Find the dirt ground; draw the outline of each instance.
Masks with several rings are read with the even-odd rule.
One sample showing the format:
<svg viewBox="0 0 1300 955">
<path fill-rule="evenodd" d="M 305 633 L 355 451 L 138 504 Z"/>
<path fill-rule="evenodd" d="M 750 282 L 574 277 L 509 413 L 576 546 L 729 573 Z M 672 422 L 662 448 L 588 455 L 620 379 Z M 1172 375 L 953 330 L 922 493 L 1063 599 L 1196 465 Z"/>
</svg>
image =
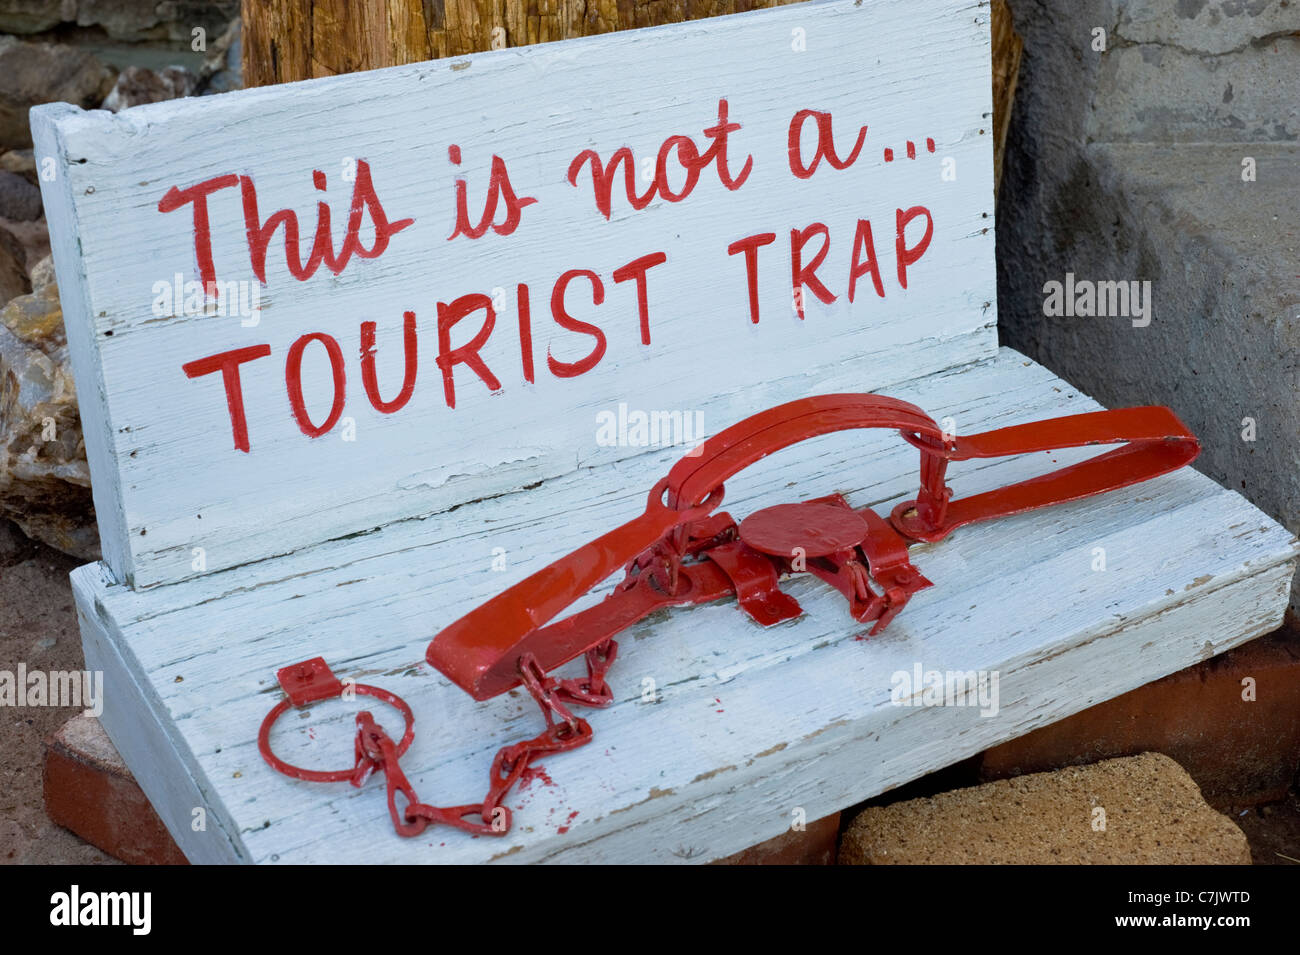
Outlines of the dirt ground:
<svg viewBox="0 0 1300 955">
<path fill-rule="evenodd" d="M 0 670 L 15 671 L 21 661 L 31 670 L 80 670 L 84 665 L 68 573 L 81 562 L 28 539 L 13 524 L 0 518 Z M 72 707 L 0 707 L 0 863 L 116 863 L 112 857 L 50 822 L 45 813 L 42 790 L 42 741 L 78 710 Z M 1287 800 L 1272 805 L 1227 813 L 1247 834 L 1255 864 L 1300 864 L 1300 797 L 1293 791 Z M 974 783 L 963 776 L 965 762 L 926 777 L 878 799 L 889 801 Z"/>
<path fill-rule="evenodd" d="M 1254 865 L 1300 865 L 1300 794 L 1293 788 L 1287 799 L 1277 803 L 1231 812 L 1230 816 L 1245 833 L 1250 844 Z"/>
<path fill-rule="evenodd" d="M 84 665 L 68 573 L 81 562 L 28 539 L 11 523 L 0 518 L 0 670 L 16 671 L 20 661 L 33 670 L 80 670 Z M 0 863 L 108 863 L 116 860 L 67 831 L 51 823 L 45 815 L 42 792 L 42 740 L 78 711 L 72 707 L 0 707 Z"/>
</svg>

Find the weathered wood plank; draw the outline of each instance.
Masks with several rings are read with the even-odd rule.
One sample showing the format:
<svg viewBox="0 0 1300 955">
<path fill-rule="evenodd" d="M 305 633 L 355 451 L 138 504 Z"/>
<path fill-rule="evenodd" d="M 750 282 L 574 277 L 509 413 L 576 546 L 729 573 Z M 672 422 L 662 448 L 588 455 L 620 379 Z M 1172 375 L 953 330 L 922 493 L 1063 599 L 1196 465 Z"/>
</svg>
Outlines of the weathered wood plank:
<svg viewBox="0 0 1300 955">
<path fill-rule="evenodd" d="M 122 581 L 141 588 L 244 564 L 640 453 L 640 447 L 602 447 L 591 422 L 596 412 L 619 407 L 699 413 L 709 429 L 810 390 L 877 388 L 992 355 L 995 346 L 988 7 L 965 0 L 941 0 L 923 9 L 887 0 L 830 0 L 687 25 L 622 33 L 108 113 L 48 105 L 33 112 L 39 151 L 57 160 L 57 179 L 43 182 L 94 484 L 106 560 Z M 286 264 L 282 227 L 271 240 L 263 287 L 251 264 L 241 186 L 225 185 L 208 199 L 215 276 L 262 291 L 258 324 L 159 306 L 158 285 L 201 275 L 191 205 L 160 212 L 167 191 L 236 174 L 251 177 L 262 223 L 278 208 L 301 216 L 305 257 L 321 199 L 332 206 L 333 242 L 340 242 L 357 159 L 365 159 L 389 219 L 413 218 L 380 256 L 297 281 Z M 689 134 L 702 152 L 723 98 L 729 103 L 731 176 L 753 155 L 753 174 L 733 193 L 707 168 L 689 198 L 634 210 L 616 197 L 608 221 L 595 209 L 588 168 L 570 185 L 565 170 L 583 149 L 631 148 L 638 176 L 670 134 Z M 313 332 L 337 340 L 346 395 L 332 431 L 310 439 L 290 411 L 291 346 Z M 518 195 L 534 197 L 514 234 L 452 241 L 455 180 L 465 177 L 476 222 L 492 156 L 503 157 Z M 466 343 L 484 320 L 479 312 L 439 340 L 439 305 L 473 293 L 495 295 L 501 313 L 480 355 L 501 385 L 494 392 L 468 364 L 453 364 L 454 410 L 434 358 Z M 842 171 L 824 162 L 810 179 L 797 179 L 788 167 L 790 119 L 805 108 L 832 113 L 838 154 L 848 157 L 858 126 L 868 126 L 860 159 Z M 410 402 L 390 415 L 376 410 L 362 389 L 360 322 L 376 322 L 378 393 L 390 402 L 402 386 L 403 314 L 416 314 L 419 366 Z M 271 350 L 240 368 L 250 450 L 237 452 L 220 372 L 188 378 L 182 365 L 248 346 Z M 589 279 L 580 275 L 562 299 L 572 317 L 600 328 L 608 351 L 577 379 L 552 372 L 548 357 L 573 364 L 594 348 L 592 332 L 561 327 L 549 314 L 556 278 L 574 268 L 598 274 L 607 301 L 593 305 Z M 829 229 L 829 253 L 817 271 L 834 302 L 803 289 L 805 319 L 792 308 L 791 233 L 818 222 Z M 336 391 L 325 344 L 307 343 L 301 370 L 303 405 L 312 423 L 326 421 Z M 917 207 L 933 218 L 933 237 L 902 288 L 895 246 L 898 212 Z M 862 275 L 852 304 L 847 294 L 858 219 L 871 220 L 884 296 Z M 668 257 L 648 273 L 650 346 L 643 344 L 634 281 L 613 282 L 614 270 L 655 251 Z M 760 324 L 751 324 L 744 254 L 727 254 L 730 243 L 762 232 L 776 238 L 759 252 Z M 530 286 L 534 383 L 526 381 L 516 294 L 519 282 Z M 926 218 L 918 218 L 904 242 L 920 244 Z M 822 239 L 813 235 L 802 262 L 817 258 Z M 811 155 L 814 121 L 803 127 L 804 154 Z M 795 28 L 806 31 L 806 49 L 791 44 Z M 684 189 L 679 168 L 667 188 Z"/>
<path fill-rule="evenodd" d="M 535 489 L 466 505 L 447 517 L 405 523 L 278 560 L 273 574 L 242 567 L 186 584 L 136 593 L 80 570 L 76 587 L 85 625 L 121 654 L 107 675 L 109 732 L 152 733 L 163 741 L 126 756 L 151 797 L 172 800 L 164 819 L 188 819 L 195 794 L 155 793 L 146 781 L 194 777 L 218 826 L 206 833 L 175 832 L 185 850 L 249 861 L 700 861 L 725 855 L 786 828 L 796 807 L 814 818 L 1210 656 L 1278 625 L 1298 542 L 1251 505 L 1191 469 L 1087 501 L 963 529 L 941 544 L 913 547 L 913 560 L 937 586 L 919 595 L 881 637 L 859 640 L 837 593 L 805 577 L 785 583 L 806 614 L 777 628 L 758 629 L 728 602 L 658 615 L 627 633 L 613 679 L 619 702 L 592 717 L 597 739 L 585 749 L 544 761 L 545 772 L 510 800 L 518 812 L 515 831 L 499 842 L 441 830 L 407 841 L 390 833 L 380 787 L 319 786 L 286 780 L 264 767 L 253 743 L 257 723 L 278 697 L 274 669 L 322 653 L 340 674 L 385 686 L 404 695 L 417 712 L 417 741 L 403 764 L 421 796 L 440 803 L 478 799 L 494 748 L 534 732 L 540 718 L 519 692 L 476 704 L 421 661 L 428 637 L 473 604 L 639 509 L 645 490 L 668 464 L 647 455 L 590 474 L 561 476 Z M 854 504 L 889 505 L 915 490 L 916 453 L 882 434 L 832 435 L 729 486 L 727 507 L 738 517 L 766 504 L 842 490 Z M 896 392 L 969 431 L 1096 408 L 1095 403 L 1012 351 L 1003 350 L 998 359 L 908 383 Z M 896 706 L 890 701 L 894 675 L 922 669 L 999 672 L 998 714 L 980 717 L 977 708 Z M 285 720 L 274 741 L 284 756 L 317 766 L 348 762 L 350 707 L 336 700 Z M 1044 455 L 954 467 L 952 483 L 958 496 L 1017 479 L 1050 466 Z M 158 721 L 128 728 L 112 706 L 139 709 L 139 695 L 157 700 Z M 491 571 L 493 541 L 507 547 L 507 571 Z M 129 674 L 145 691 L 112 691 Z M 641 699 L 646 678 L 652 679 L 659 703 Z M 1106 570 L 1093 570 L 1098 547 L 1105 549 Z"/>
</svg>

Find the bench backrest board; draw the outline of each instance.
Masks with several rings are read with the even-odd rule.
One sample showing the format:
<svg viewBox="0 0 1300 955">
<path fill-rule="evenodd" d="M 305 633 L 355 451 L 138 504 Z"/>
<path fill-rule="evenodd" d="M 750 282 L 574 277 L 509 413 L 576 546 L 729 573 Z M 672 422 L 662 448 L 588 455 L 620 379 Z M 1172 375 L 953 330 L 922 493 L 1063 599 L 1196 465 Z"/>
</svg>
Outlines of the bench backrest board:
<svg viewBox="0 0 1300 955">
<path fill-rule="evenodd" d="M 55 160 L 45 197 L 106 563 L 137 589 L 245 564 L 644 452 L 648 443 L 691 442 L 761 408 L 810 393 L 867 390 L 989 356 L 996 346 L 988 5 L 964 0 L 830 0 L 795 6 L 130 109 L 116 115 L 55 104 L 32 111 L 38 157 Z"/>
</svg>

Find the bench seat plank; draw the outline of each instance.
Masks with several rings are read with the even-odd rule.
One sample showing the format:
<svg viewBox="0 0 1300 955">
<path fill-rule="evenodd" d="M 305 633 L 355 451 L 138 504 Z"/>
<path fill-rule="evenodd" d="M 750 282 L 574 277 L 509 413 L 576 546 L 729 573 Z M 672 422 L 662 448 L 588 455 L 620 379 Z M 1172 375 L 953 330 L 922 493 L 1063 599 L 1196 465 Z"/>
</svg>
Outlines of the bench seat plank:
<svg viewBox="0 0 1300 955">
<path fill-rule="evenodd" d="M 101 564 L 82 568 L 72 576 L 89 666 L 106 671 L 106 728 L 183 849 L 194 862 L 701 862 L 725 856 L 788 829 L 797 809 L 812 820 L 1233 647 L 1278 626 L 1300 546 L 1290 534 L 1239 496 L 1190 468 L 1086 501 L 960 529 L 943 543 L 913 546 L 912 559 L 932 582 L 879 637 L 865 639 L 837 592 L 805 575 L 782 584 L 805 608 L 801 618 L 764 630 L 727 602 L 660 613 L 625 632 L 611 678 L 618 701 L 609 710 L 585 712 L 596 732 L 590 746 L 549 759 L 511 796 L 516 827 L 501 840 L 436 828 L 413 840 L 393 834 L 379 779 L 363 788 L 296 782 L 271 771 L 256 752 L 256 727 L 280 696 L 275 669 L 320 654 L 339 674 L 401 694 L 416 712 L 417 737 L 402 766 L 423 800 L 450 805 L 481 800 L 495 749 L 538 732 L 541 716 L 522 690 L 477 704 L 422 660 L 431 635 L 481 601 L 642 509 L 646 492 L 681 451 L 668 448 L 545 481 L 542 485 L 175 585 L 136 592 L 115 583 Z M 739 519 L 759 507 L 836 492 L 882 513 L 917 490 L 917 453 L 892 434 L 848 431 L 776 454 L 732 480 L 723 507 Z M 1018 353 L 1004 348 L 993 359 L 924 377 L 889 389 L 964 433 L 1097 408 L 1098 404 Z M 353 704 L 331 701 L 283 717 L 272 740 L 281 757 L 319 769 L 350 763 Z M 900 706 L 891 701 L 895 673 L 995 670 L 999 689 L 996 714 L 971 706 Z M 1077 451 L 955 464 L 948 480 L 959 498 L 1089 456 Z M 375 714 L 394 731 L 396 714 L 376 703 Z M 506 570 L 492 570 L 495 546 L 505 548 Z M 612 578 L 576 606 L 600 600 Z M 194 831 L 195 808 L 205 809 L 205 829 Z M 1106 569 L 1092 569 L 1102 547 Z"/>
</svg>

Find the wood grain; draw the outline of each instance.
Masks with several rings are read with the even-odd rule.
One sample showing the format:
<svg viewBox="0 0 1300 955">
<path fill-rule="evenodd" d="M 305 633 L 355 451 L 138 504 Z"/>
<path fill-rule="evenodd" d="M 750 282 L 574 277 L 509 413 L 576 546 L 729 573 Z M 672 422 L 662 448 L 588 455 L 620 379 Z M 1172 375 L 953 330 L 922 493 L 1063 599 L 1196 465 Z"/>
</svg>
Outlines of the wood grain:
<svg viewBox="0 0 1300 955">
<path fill-rule="evenodd" d="M 642 0 L 371 0 L 361 3 L 339 0 L 243 0 L 243 69 L 245 86 L 263 86 L 446 57 L 707 18 L 788 4 L 795 0 Z"/>
<path fill-rule="evenodd" d="M 1011 119 L 1024 43 L 1022 38 L 1015 32 L 1011 11 L 1006 0 L 993 0 L 991 11 L 993 74 L 993 108 L 995 135 L 994 168 L 994 181 L 995 195 L 1000 184 L 1002 164 Z"/>
</svg>

